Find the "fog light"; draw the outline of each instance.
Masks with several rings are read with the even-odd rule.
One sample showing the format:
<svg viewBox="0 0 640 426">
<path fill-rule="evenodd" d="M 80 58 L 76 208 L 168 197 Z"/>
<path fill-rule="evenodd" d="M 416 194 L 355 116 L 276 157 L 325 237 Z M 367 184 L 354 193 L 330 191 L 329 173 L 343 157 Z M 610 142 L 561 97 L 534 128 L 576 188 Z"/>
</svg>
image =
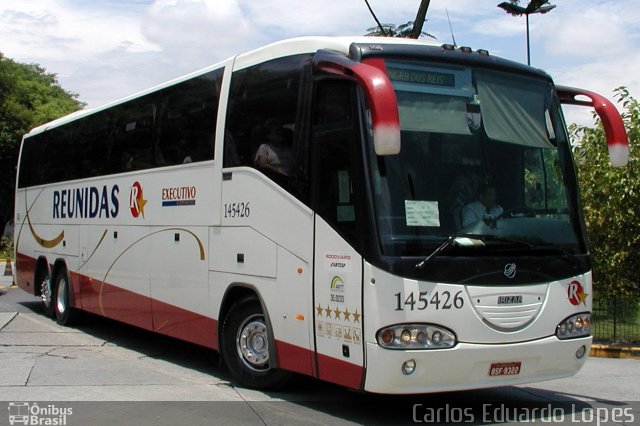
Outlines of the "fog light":
<svg viewBox="0 0 640 426">
<path fill-rule="evenodd" d="M 402 372 L 404 375 L 408 375 L 412 374 L 415 370 L 416 364 L 414 360 L 410 360 L 405 362 L 402 364 Z"/>
<path fill-rule="evenodd" d="M 583 358 L 585 356 L 586 352 L 586 346 L 582 345 L 576 352 L 576 358 L 579 359 Z"/>
</svg>

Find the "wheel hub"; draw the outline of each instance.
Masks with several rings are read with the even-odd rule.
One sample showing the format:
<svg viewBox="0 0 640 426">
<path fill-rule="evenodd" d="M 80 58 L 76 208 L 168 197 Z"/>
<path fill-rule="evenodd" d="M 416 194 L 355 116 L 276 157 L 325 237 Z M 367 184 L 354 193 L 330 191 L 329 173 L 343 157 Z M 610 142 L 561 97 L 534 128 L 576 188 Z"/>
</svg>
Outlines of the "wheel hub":
<svg viewBox="0 0 640 426">
<path fill-rule="evenodd" d="M 46 305 L 49 305 L 51 302 L 51 285 L 50 281 L 51 281 L 49 277 L 48 277 L 41 282 L 41 298 L 42 302 Z"/>
<path fill-rule="evenodd" d="M 237 350 L 244 364 L 249 368 L 253 370 L 263 371 L 269 368 L 268 364 L 269 360 L 269 349 L 267 328 L 262 317 L 254 316 L 246 320 L 239 329 L 238 335 L 236 341 Z"/>
</svg>

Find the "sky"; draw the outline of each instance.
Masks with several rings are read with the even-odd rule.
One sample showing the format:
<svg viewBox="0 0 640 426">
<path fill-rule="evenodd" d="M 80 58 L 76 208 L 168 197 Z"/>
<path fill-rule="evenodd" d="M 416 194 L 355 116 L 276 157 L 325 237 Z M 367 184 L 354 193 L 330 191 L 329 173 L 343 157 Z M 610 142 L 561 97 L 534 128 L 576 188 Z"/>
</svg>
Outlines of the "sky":
<svg viewBox="0 0 640 426">
<path fill-rule="evenodd" d="M 260 46 L 286 38 L 313 35 L 362 35 L 375 24 L 363 0 L 23 0 L 0 0 L 0 53 L 18 62 L 38 64 L 56 75 L 61 86 L 74 93 L 91 109 Z M 635 97 L 640 97 L 640 17 L 637 0 L 551 0 L 557 7 L 547 14 L 530 16 L 531 65 L 549 72 L 557 83 L 595 91 L 613 100 L 615 87 L 627 86 Z M 457 44 L 489 50 L 490 54 L 526 63 L 526 18 L 510 16 L 496 6 L 501 0 L 432 0 L 424 29 L 442 43 L 453 43 L 447 13 Z M 400 24 L 414 19 L 420 0 L 368 0 L 382 23 Z M 592 125 L 591 113 L 576 107 L 565 109 L 566 121 Z"/>
</svg>

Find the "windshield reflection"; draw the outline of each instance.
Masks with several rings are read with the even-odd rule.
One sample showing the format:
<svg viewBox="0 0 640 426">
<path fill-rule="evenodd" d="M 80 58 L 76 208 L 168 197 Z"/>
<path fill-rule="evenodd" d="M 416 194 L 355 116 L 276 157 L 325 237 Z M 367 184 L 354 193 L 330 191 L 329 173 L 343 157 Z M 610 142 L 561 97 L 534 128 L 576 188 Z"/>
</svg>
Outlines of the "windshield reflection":
<svg viewBox="0 0 640 426">
<path fill-rule="evenodd" d="M 379 157 L 370 152 L 371 174 L 376 217 L 383 256 L 430 256 L 444 244 L 447 252 L 478 250 L 480 245 L 456 245 L 456 235 L 477 235 L 485 237 L 481 249 L 483 253 L 505 249 L 505 241 L 518 242 L 525 253 L 531 246 L 552 247 L 565 252 L 579 253 L 584 251 L 577 221 L 575 191 L 568 191 L 568 185 L 575 185 L 573 176 L 567 176 L 568 144 L 559 108 L 552 95 L 551 83 L 547 80 L 484 70 L 477 71 L 469 68 L 450 68 L 396 61 L 388 62 L 389 74 L 397 91 L 402 132 L 402 147 L 399 155 Z"/>
</svg>

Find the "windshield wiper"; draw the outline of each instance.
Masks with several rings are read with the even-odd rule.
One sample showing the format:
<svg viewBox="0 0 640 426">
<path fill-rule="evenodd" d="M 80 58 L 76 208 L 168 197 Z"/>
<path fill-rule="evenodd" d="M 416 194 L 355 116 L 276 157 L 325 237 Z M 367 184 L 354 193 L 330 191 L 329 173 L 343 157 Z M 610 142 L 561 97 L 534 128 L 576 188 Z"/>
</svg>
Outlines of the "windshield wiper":
<svg viewBox="0 0 640 426">
<path fill-rule="evenodd" d="M 467 233 L 458 233 L 452 235 L 446 240 L 441 244 L 430 254 L 423 260 L 416 265 L 416 269 L 421 269 L 435 257 L 440 253 L 455 243 L 458 238 L 467 238 L 473 240 L 479 240 L 479 237 L 484 237 L 484 235 L 471 234 Z"/>
<path fill-rule="evenodd" d="M 416 265 L 416 269 L 421 269 L 440 253 L 452 245 L 456 243 L 464 247 L 471 247 L 486 246 L 485 241 L 492 241 L 500 243 L 516 244 L 519 247 L 505 248 L 501 249 L 505 251 L 522 250 L 523 248 L 527 251 L 535 250 L 536 246 L 535 245 L 524 241 L 501 237 L 490 234 L 457 233 L 457 234 L 452 235 L 439 246 L 428 256 L 422 261 Z"/>
<path fill-rule="evenodd" d="M 422 269 L 437 256 L 445 250 L 455 244 L 464 247 L 490 247 L 484 242 L 494 242 L 500 244 L 507 244 L 511 246 L 495 247 L 501 252 L 519 252 L 523 251 L 529 253 L 534 252 L 538 250 L 542 251 L 546 250 L 548 251 L 562 254 L 565 259 L 576 267 L 580 267 L 581 263 L 577 256 L 566 249 L 560 246 L 553 244 L 536 244 L 520 240 L 488 234 L 457 233 L 450 236 L 423 260 L 416 265 L 416 269 Z"/>
</svg>

